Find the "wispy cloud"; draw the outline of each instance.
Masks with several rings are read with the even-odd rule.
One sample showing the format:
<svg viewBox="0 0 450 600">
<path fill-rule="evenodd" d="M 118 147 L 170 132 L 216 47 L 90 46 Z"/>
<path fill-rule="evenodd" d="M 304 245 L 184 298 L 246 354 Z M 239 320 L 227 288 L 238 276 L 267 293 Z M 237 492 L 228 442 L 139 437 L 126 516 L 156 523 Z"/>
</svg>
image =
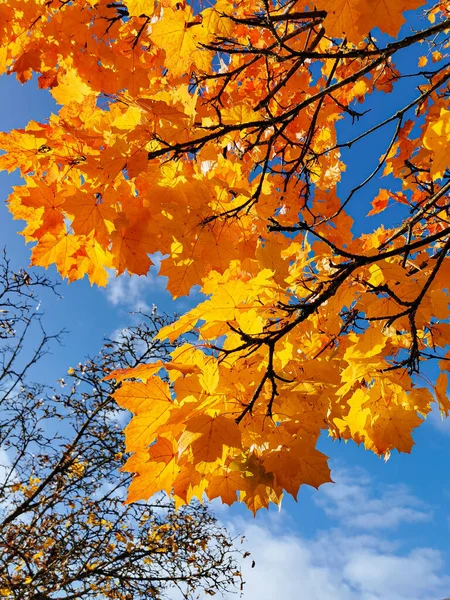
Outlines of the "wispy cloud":
<svg viewBox="0 0 450 600">
<path fill-rule="evenodd" d="M 148 311 L 150 308 L 148 300 L 152 293 L 158 285 L 157 279 L 153 275 L 142 276 L 123 274 L 111 279 L 106 289 L 107 297 L 110 303 L 116 306 L 121 306 L 136 311 Z"/>
<path fill-rule="evenodd" d="M 428 415 L 427 419 L 432 425 L 436 429 L 442 434 L 450 436 L 450 417 L 446 418 L 442 418 L 442 416 L 436 405 L 433 405 L 433 411 Z"/>
<path fill-rule="evenodd" d="M 5 515 L 8 510 L 14 506 L 6 486 L 8 484 L 12 484 L 18 481 L 17 473 L 13 466 L 11 459 L 6 450 L 0 446 L 0 512 L 5 511 Z"/>
<path fill-rule="evenodd" d="M 332 600 L 438 600 L 448 597 L 450 590 L 450 577 L 445 572 L 444 557 L 438 549 L 424 546 L 410 547 L 403 529 L 404 539 L 397 531 L 394 538 L 389 536 L 392 527 L 402 524 L 406 527 L 428 518 L 428 509 L 403 486 L 397 487 L 398 496 L 392 486 L 377 484 L 377 490 L 366 472 L 355 470 L 334 471 L 337 484 L 322 487 L 317 496 L 319 505 L 333 521 L 333 528 L 319 530 L 310 538 L 295 533 L 295 525 L 285 510 L 268 516 L 261 525 L 249 519 L 226 519 L 226 513 L 221 513 L 221 519 L 236 533 L 244 533 L 247 540 L 246 545 L 256 563 L 255 568 L 251 568 L 251 563 L 244 561 L 243 572 L 245 581 L 244 600 Z"/>
<path fill-rule="evenodd" d="M 379 529 L 394 528 L 403 523 L 413 523 L 426 521 L 430 519 L 432 515 L 428 509 L 414 496 L 408 491 L 407 487 L 399 483 L 392 485 L 385 485 L 375 491 L 372 481 L 365 471 L 356 469 L 351 471 L 342 469 L 333 470 L 333 476 L 337 483 L 323 486 L 316 498 L 316 503 L 323 508 L 327 516 L 348 526 L 360 529 Z"/>
<path fill-rule="evenodd" d="M 320 533 L 313 540 L 287 534 L 281 535 L 268 528 L 250 524 L 246 528 L 247 545 L 256 563 L 254 570 L 250 564 L 244 563 L 244 578 L 246 582 L 244 600 L 272 600 L 279 597 L 285 600 L 323 600 L 329 598 L 335 600 L 438 600 L 447 596 L 450 589 L 450 577 L 445 574 L 442 556 L 438 550 L 426 547 L 414 548 L 403 553 L 394 549 L 380 537 L 351 535 L 338 529 Z"/>
<path fill-rule="evenodd" d="M 4 485 L 7 480 L 13 482 L 16 478 L 15 473 L 12 468 L 12 463 L 5 449 L 0 446 L 0 485 Z"/>
<path fill-rule="evenodd" d="M 150 310 L 155 294 L 160 294 L 164 292 L 166 284 L 166 279 L 158 277 L 158 273 L 162 256 L 158 253 L 151 257 L 154 265 L 145 276 L 131 275 L 125 273 L 118 276 L 111 275 L 110 280 L 106 288 L 106 292 L 109 302 L 115 306 L 120 306 L 130 310 L 146 312 Z"/>
</svg>

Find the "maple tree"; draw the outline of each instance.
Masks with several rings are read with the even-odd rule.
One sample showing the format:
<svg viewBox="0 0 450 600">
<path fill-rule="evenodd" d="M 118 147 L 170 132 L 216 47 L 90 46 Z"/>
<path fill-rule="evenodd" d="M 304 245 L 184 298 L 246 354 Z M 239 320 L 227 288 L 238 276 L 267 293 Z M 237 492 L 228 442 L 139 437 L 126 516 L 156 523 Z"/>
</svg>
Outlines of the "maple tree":
<svg viewBox="0 0 450 600">
<path fill-rule="evenodd" d="M 106 285 L 107 269 L 145 275 L 157 250 L 165 256 L 160 270 L 173 297 L 185 295 L 197 284 L 207 299 L 158 333 L 160 339 L 184 339 L 168 360 L 116 373 L 118 403 L 136 414 L 127 429 L 127 450 L 133 453 L 125 468 L 136 475 L 130 487 L 129 500 L 147 499 L 160 489 L 172 494 L 179 505 L 205 494 L 230 504 L 239 498 L 253 510 L 279 500 L 284 490 L 295 497 L 301 484 L 317 486 L 331 480 L 326 458 L 315 446 L 324 430 L 334 439 L 353 440 L 385 458 L 393 449 L 410 453 L 413 433 L 436 401 L 443 415 L 448 413 L 447 383 L 449 328 L 448 296 L 450 235 L 448 204 L 449 179 L 447 149 L 450 132 L 448 39 L 450 2 L 426 3 L 422 0 L 251 0 L 218 0 L 210 5 L 171 0 L 8 0 L 0 3 L 2 22 L 0 68 L 25 83 L 36 72 L 40 88 L 48 89 L 62 108 L 45 123 L 30 122 L 27 127 L 0 135 L 0 166 L 9 171 L 19 168 L 26 183 L 14 190 L 8 202 L 14 218 L 27 221 L 22 235 L 33 244 L 32 263 L 46 267 L 53 263 L 71 282 L 87 275 L 92 283 Z M 441 371 L 433 386 L 419 369 L 422 362 L 439 360 Z"/>
<path fill-rule="evenodd" d="M 179 590 L 177 598 L 197 598 L 200 591 L 210 594 L 240 590 L 242 582 L 238 563 L 244 553 L 206 507 L 197 503 L 176 512 L 173 502 L 161 495 L 152 499 L 152 503 L 124 505 L 130 475 L 117 472 L 123 461 L 124 443 L 120 422 L 124 415 L 110 395 L 116 385 L 102 380 L 106 372 L 121 366 L 139 364 L 143 360 L 166 357 L 169 345 L 153 339 L 165 318 L 151 314 L 139 325 L 124 331 L 119 341 L 108 341 L 100 353 L 72 369 L 56 390 L 31 380 L 43 355 L 50 350 L 55 337 L 39 327 L 46 324 L 35 309 L 38 289 L 42 295 L 53 286 L 47 278 L 23 271 L 13 271 L 5 258 L 0 266 L 0 598 L 21 600 L 85 599 L 137 600 L 141 598 L 173 598 L 174 588 Z"/>
</svg>

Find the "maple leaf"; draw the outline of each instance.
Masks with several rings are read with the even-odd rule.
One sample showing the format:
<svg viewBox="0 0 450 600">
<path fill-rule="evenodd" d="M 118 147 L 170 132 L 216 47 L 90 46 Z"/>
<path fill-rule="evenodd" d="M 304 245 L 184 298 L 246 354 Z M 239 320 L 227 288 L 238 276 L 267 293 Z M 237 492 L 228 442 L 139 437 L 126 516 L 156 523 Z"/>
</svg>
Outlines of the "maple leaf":
<svg viewBox="0 0 450 600">
<path fill-rule="evenodd" d="M 438 377 L 436 382 L 435 391 L 439 409 L 445 416 L 448 416 L 450 409 L 450 402 L 448 398 L 447 392 L 448 386 L 448 378 L 446 373 L 441 373 Z"/>
<path fill-rule="evenodd" d="M 108 279 L 108 270 L 113 268 L 111 253 L 106 249 L 100 245 L 98 241 L 89 235 L 83 242 L 83 244 L 77 252 L 73 256 L 75 264 L 70 271 L 71 279 L 80 279 L 87 275 L 91 284 L 95 284 L 99 286 L 106 286 Z"/>
<path fill-rule="evenodd" d="M 92 90 L 83 80 L 74 69 L 68 68 L 64 74 L 58 72 L 58 84 L 52 86 L 51 92 L 55 100 L 60 104 L 66 104 L 72 101 L 77 102 L 83 102 L 88 95 L 92 94 Z"/>
<path fill-rule="evenodd" d="M 33 72 L 40 71 L 40 57 L 38 53 L 32 49 L 28 51 L 23 53 L 14 63 L 12 70 L 17 73 L 17 77 L 20 82 L 24 83 L 32 78 Z"/>
<path fill-rule="evenodd" d="M 162 368 L 169 371 L 174 370 L 184 375 L 199 372 L 200 368 L 195 365 L 189 365 L 174 361 L 168 362 L 156 361 L 150 364 L 141 364 L 136 367 L 132 367 L 118 370 L 115 370 L 114 373 L 106 377 L 105 380 L 114 379 L 118 381 L 122 381 L 128 378 L 134 378 L 142 380 L 145 383 Z"/>
<path fill-rule="evenodd" d="M 32 209 L 33 219 L 29 212 L 27 220 L 33 220 L 33 226 L 29 225 L 26 229 L 26 235 L 38 240 L 45 233 L 57 233 L 62 229 L 64 222 L 63 215 L 61 209 L 63 199 L 56 196 L 54 186 L 48 186 L 39 181 L 35 184 L 33 183 L 27 188 L 22 189 L 18 188 L 13 201 L 15 205 L 16 215 L 19 215 L 19 206 Z"/>
<path fill-rule="evenodd" d="M 206 42 L 209 35 L 208 30 L 202 26 L 201 18 L 196 20 L 193 16 L 191 8 L 179 9 L 170 7 L 165 9 L 163 18 L 152 26 L 151 39 L 154 44 L 165 50 L 165 65 L 174 76 L 182 75 L 188 71 L 193 63 L 202 70 L 207 71 L 211 61 L 211 53 L 200 47 L 201 42 Z"/>
<path fill-rule="evenodd" d="M 141 15 L 150 16 L 154 13 L 155 7 L 155 0 L 126 0 L 125 4 L 127 7 L 129 15 L 132 16 L 140 17 Z"/>
<path fill-rule="evenodd" d="M 33 248 L 32 255 L 33 264 L 40 266 L 47 267 L 51 264 L 56 264 L 62 276 L 70 278 L 70 271 L 76 262 L 74 256 L 80 247 L 82 242 L 79 238 L 62 231 L 55 235 L 51 233 L 45 233 L 40 239 L 38 245 Z"/>
<path fill-rule="evenodd" d="M 349 346 L 345 353 L 344 358 L 349 361 L 361 359 L 362 360 L 370 359 L 380 353 L 387 342 L 387 338 L 380 329 L 370 327 L 362 336 L 354 336 L 356 339 L 356 344 Z"/>
<path fill-rule="evenodd" d="M 272 453 L 263 461 L 267 471 L 275 473 L 277 484 L 289 493 L 296 499 L 300 486 L 306 484 L 311 486 L 317 488 L 324 483 L 332 481 L 330 476 L 330 472 L 327 462 L 327 457 L 314 448 L 308 451 L 293 443 L 292 448 L 279 450 Z"/>
<path fill-rule="evenodd" d="M 206 491 L 209 499 L 212 500 L 216 498 L 220 498 L 224 504 L 232 505 L 237 499 L 237 492 L 241 490 L 244 486 L 244 484 L 241 472 L 228 470 L 227 472 L 221 472 L 217 475 L 210 477 Z"/>
<path fill-rule="evenodd" d="M 185 431 L 179 441 L 180 454 L 182 454 L 187 447 L 190 447 L 193 453 L 195 462 L 214 462 L 222 456 L 223 448 L 225 446 L 236 448 L 241 448 L 241 433 L 237 424 L 233 420 L 223 416 L 211 417 L 207 415 L 199 415 L 188 420 L 185 425 Z"/>
<path fill-rule="evenodd" d="M 114 264 L 119 275 L 126 270 L 138 275 L 145 275 L 153 263 L 148 256 L 152 249 L 152 247 L 147 238 L 146 232 L 148 227 L 145 221 L 137 221 L 130 223 L 126 217 L 120 217 L 114 222 L 115 228 L 111 235 L 112 245 L 112 252 L 114 256 Z"/>
<path fill-rule="evenodd" d="M 388 0 L 374 0 L 369 3 L 364 0 L 333 0 L 329 1 L 317 0 L 316 7 L 327 11 L 327 17 L 325 21 L 325 26 L 329 35 L 336 37 L 346 37 L 350 42 L 357 43 L 375 27 L 392 36 L 396 36 L 405 21 L 403 15 L 405 11 L 414 9 L 424 4 L 424 0 L 396 0 L 392 2 Z"/>
<path fill-rule="evenodd" d="M 173 406 L 167 384 L 164 384 L 160 379 L 152 377 L 151 382 L 134 384 L 127 382 L 123 382 L 120 388 L 115 394 L 115 398 L 118 403 L 135 414 L 135 416 L 126 428 L 127 438 L 127 450 L 132 451 L 149 446 L 155 439 L 156 433 L 161 425 L 166 423 L 170 416 L 170 412 Z"/>
<path fill-rule="evenodd" d="M 173 482 L 180 471 L 176 462 L 173 458 L 169 463 L 149 461 L 144 463 L 140 462 L 139 472 L 130 485 L 128 493 L 127 502 L 134 502 L 140 500 L 147 500 L 156 493 L 160 491 L 164 491 L 169 495 L 172 490 Z M 133 465 L 126 463 L 123 470 L 131 469 L 134 473 Z"/>
<path fill-rule="evenodd" d="M 447 168 L 446 155 L 446 140 L 450 132 L 450 111 L 443 109 L 441 109 L 438 119 L 430 122 L 427 126 L 423 140 L 423 143 L 425 147 L 433 152 L 432 171 L 434 177 L 438 179 L 442 177 Z"/>
<path fill-rule="evenodd" d="M 373 199 L 372 204 L 372 208 L 366 216 L 371 216 L 379 213 L 386 209 L 390 198 L 390 193 L 386 190 L 380 190 L 379 194 Z"/>
<path fill-rule="evenodd" d="M 412 410 L 406 410 L 401 406 L 385 406 L 379 403 L 376 407 L 377 417 L 373 419 L 370 427 L 368 427 L 368 434 L 376 449 L 379 454 L 384 454 L 390 451 L 394 448 L 401 452 L 410 453 L 414 444 L 411 433 L 412 429 L 417 427 L 422 423 L 422 419 L 418 416 L 416 411 Z"/>
<path fill-rule="evenodd" d="M 26 174 L 33 171 L 39 160 L 48 151 L 47 140 L 45 132 L 45 126 L 30 122 L 25 130 L 17 130 L 13 131 L 8 134 L 4 133 L 0 134 L 0 146 L 5 152 L 0 158 L 0 167 L 10 172 L 20 167 L 22 173 Z"/>
<path fill-rule="evenodd" d="M 113 228 L 113 222 L 117 215 L 116 211 L 110 206 L 102 201 L 102 197 L 91 194 L 79 192 L 64 198 L 62 209 L 72 217 L 72 227 L 77 233 L 87 235 L 93 233 L 100 244 L 106 246 L 109 239 L 110 232 Z"/>
</svg>

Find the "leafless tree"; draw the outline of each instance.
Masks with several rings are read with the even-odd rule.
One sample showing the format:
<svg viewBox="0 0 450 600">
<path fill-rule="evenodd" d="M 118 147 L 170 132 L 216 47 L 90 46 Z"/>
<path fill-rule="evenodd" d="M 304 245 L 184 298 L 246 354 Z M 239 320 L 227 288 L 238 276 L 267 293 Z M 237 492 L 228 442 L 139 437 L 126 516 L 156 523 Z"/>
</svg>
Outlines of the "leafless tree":
<svg viewBox="0 0 450 600">
<path fill-rule="evenodd" d="M 154 311 L 139 324 L 122 332 L 120 339 L 107 341 L 98 355 L 70 369 L 66 379 L 59 379 L 57 392 L 42 384 L 29 382 L 35 366 L 60 336 L 45 333 L 43 318 L 36 309 L 38 289 L 45 293 L 56 288 L 46 277 L 12 269 L 5 254 L 0 269 L 0 596 L 19 600 L 86 599 L 90 598 L 132 600 L 139 598 L 163 598 L 175 587 L 177 597 L 192 598 L 200 591 L 212 595 L 217 592 L 236 591 L 243 587 L 237 559 L 243 554 L 205 506 L 195 504 L 176 511 L 171 500 L 163 496 L 150 503 L 123 504 L 130 476 L 118 471 L 124 459 L 123 428 L 126 415 L 114 402 L 110 395 L 116 383 L 102 380 L 111 370 L 165 357 L 170 349 L 167 344 L 154 340 L 154 335 L 167 319 Z"/>
</svg>

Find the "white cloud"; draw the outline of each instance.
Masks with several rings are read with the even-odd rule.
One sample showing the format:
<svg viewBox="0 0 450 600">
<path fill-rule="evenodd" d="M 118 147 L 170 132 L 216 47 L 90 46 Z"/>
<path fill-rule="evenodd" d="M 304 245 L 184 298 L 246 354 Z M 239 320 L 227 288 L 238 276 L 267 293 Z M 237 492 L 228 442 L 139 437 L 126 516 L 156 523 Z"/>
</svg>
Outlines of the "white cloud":
<svg viewBox="0 0 450 600">
<path fill-rule="evenodd" d="M 346 470 L 335 469 L 332 474 L 338 484 L 329 484 L 322 486 L 320 492 L 316 497 L 317 504 L 323 508 L 327 516 L 333 519 L 337 519 L 346 525 L 361 529 L 394 528 L 403 523 L 423 522 L 429 520 L 432 516 L 429 510 L 415 497 L 411 495 L 406 487 L 400 483 L 393 485 L 384 485 L 382 489 L 375 490 L 371 485 L 371 481 L 365 471 L 354 469 L 351 473 Z"/>
<path fill-rule="evenodd" d="M 157 276 L 160 266 L 162 256 L 158 253 L 151 257 L 152 261 L 154 265 L 146 275 L 139 276 L 126 273 L 114 277 L 113 272 L 106 288 L 106 292 L 109 302 L 115 306 L 122 306 L 135 311 L 147 312 L 152 309 L 149 304 L 156 293 L 160 293 L 165 290 L 166 280 Z"/>
<path fill-rule="evenodd" d="M 442 574 L 443 562 L 440 553 L 436 550 L 429 548 L 415 548 L 406 555 L 384 554 L 362 549 L 349 558 L 343 573 L 344 578 L 352 582 L 356 589 L 361 590 L 361 598 L 388 598 L 392 600 L 438 598 L 449 592 L 450 578 Z"/>
<path fill-rule="evenodd" d="M 171 293 L 167 289 L 168 277 L 159 274 L 161 262 L 164 257 L 161 253 L 155 253 L 151 258 L 153 265 L 147 274 L 143 276 L 124 274 L 115 277 L 114 271 L 110 271 L 110 279 L 105 291 L 109 302 L 115 306 L 124 308 L 134 312 L 150 312 L 153 305 L 163 306 L 169 304 L 174 312 L 182 314 L 196 305 L 204 298 L 200 292 L 200 285 L 194 285 L 188 296 L 182 296 L 174 300 Z"/>
<path fill-rule="evenodd" d="M 11 497 L 9 492 L 5 485 L 8 484 L 12 484 L 18 481 L 18 475 L 6 450 L 0 446 L 0 512 L 4 512 L 6 516 L 8 509 L 14 507 L 14 505 L 11 501 Z"/>
<path fill-rule="evenodd" d="M 250 524 L 244 530 L 247 540 L 246 547 L 251 551 L 251 558 L 244 562 L 243 575 L 246 582 L 244 589 L 244 600 L 271 600 L 279 598 L 287 600 L 438 600 L 447 596 L 450 589 L 450 577 L 444 574 L 442 557 L 439 551 L 426 547 L 418 548 L 402 553 L 385 541 L 374 536 L 356 536 L 338 529 L 319 533 L 311 539 L 274 531 L 269 527 Z M 254 559 L 256 564 L 254 570 L 248 561 Z"/>
<path fill-rule="evenodd" d="M 16 478 L 15 472 L 11 472 L 12 470 L 12 464 L 10 459 L 5 449 L 0 446 L 0 485 L 5 484 L 6 480 L 13 483 Z"/>
<path fill-rule="evenodd" d="M 334 527 L 327 529 L 319 529 L 309 538 L 295 532 L 295 523 L 284 508 L 280 513 L 268 513 L 260 525 L 252 519 L 228 518 L 226 525 L 233 533 L 246 535 L 246 546 L 252 556 L 242 563 L 245 583 L 243 600 L 420 600 L 441 600 L 450 594 L 450 576 L 445 574 L 443 555 L 439 550 L 425 545 L 411 547 L 398 532 L 391 539 L 388 534 L 395 525 L 412 525 L 425 519 L 427 508 L 402 485 L 397 496 L 393 487 L 379 484 L 375 494 L 373 482 L 363 470 L 340 470 L 337 475 L 337 483 L 333 486 L 322 487 L 316 496 L 324 498 L 317 503 L 333 521 Z M 226 514 L 222 511 L 221 520 L 226 521 Z M 257 565 L 251 569 L 252 559 Z M 381 525 L 384 516 L 387 522 Z"/>
<path fill-rule="evenodd" d="M 350 598 L 347 587 L 332 567 L 321 564 L 321 556 L 313 555 L 314 544 L 295 536 L 277 534 L 267 528 L 263 528 L 256 525 L 249 525 L 245 531 L 247 542 L 246 546 L 250 549 L 251 559 L 255 560 L 256 564 L 253 570 L 246 562 L 244 568 L 244 580 L 246 581 L 244 597 L 248 600 L 271 600 L 275 598 L 281 598 L 288 600 L 303 598 L 310 600 L 329 598 L 335 600 Z"/>
<path fill-rule="evenodd" d="M 149 275 L 145 276 L 123 274 L 112 279 L 107 286 L 106 291 L 109 302 L 115 306 L 124 306 L 135 311 L 149 311 L 149 306 L 146 300 L 150 294 L 151 290 L 156 284 L 153 277 Z"/>
<path fill-rule="evenodd" d="M 429 421 L 435 429 L 436 429 L 440 432 L 445 435 L 450 435 L 450 417 L 444 419 L 441 414 L 436 405 L 433 405 L 433 409 L 431 413 L 427 416 L 427 422 Z"/>
</svg>

